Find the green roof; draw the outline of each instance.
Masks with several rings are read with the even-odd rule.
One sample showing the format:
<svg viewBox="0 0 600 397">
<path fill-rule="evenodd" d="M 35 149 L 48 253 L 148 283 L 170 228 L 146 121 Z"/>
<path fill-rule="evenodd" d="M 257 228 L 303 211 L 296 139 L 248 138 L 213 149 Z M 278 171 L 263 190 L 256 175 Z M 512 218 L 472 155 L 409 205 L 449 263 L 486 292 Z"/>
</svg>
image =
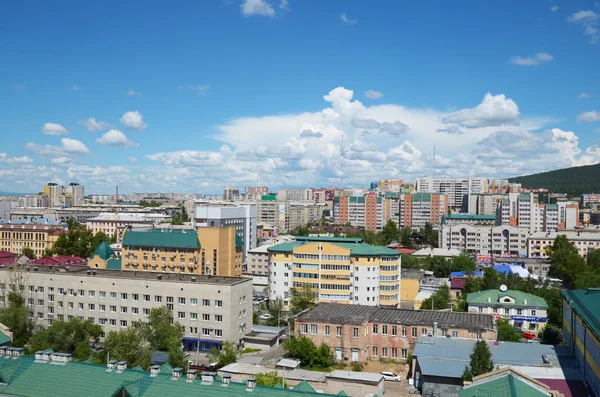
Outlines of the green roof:
<svg viewBox="0 0 600 397">
<path fill-rule="evenodd" d="M 542 308 L 549 308 L 546 302 L 543 298 L 517 290 L 512 290 L 502 291 L 494 289 L 470 293 L 467 296 L 467 304 L 489 304 L 488 299 L 489 297 L 492 304 L 496 304 L 500 303 L 500 299 L 505 296 L 509 296 L 516 300 L 514 304 L 502 302 L 502 305 L 509 306 L 511 305 L 516 306 L 536 306 Z M 527 300 L 527 304 L 524 304 L 525 300 Z"/>
<path fill-rule="evenodd" d="M 239 235 L 236 234 L 235 244 L 237 248 L 237 246 L 244 246 L 244 243 L 242 239 Z"/>
<path fill-rule="evenodd" d="M 277 200 L 277 196 L 275 195 L 262 195 L 261 197 L 261 201 L 275 201 Z"/>
<path fill-rule="evenodd" d="M 332 237 L 320 236 L 297 236 L 295 241 L 301 241 L 322 242 L 326 242 L 349 243 L 359 243 L 363 242 L 363 239 L 359 237 L 355 238 Z"/>
<path fill-rule="evenodd" d="M 293 390 L 307 392 L 315 392 L 315 389 L 305 380 L 304 380 L 295 386 Z"/>
<path fill-rule="evenodd" d="M 472 214 L 454 213 L 450 213 L 452 214 L 444 215 L 444 219 L 445 218 L 449 220 L 476 220 L 495 221 L 496 217 L 495 215 L 476 215 Z"/>
<path fill-rule="evenodd" d="M 106 269 L 113 270 L 122 270 L 122 258 L 121 257 L 117 258 L 108 260 Z"/>
<path fill-rule="evenodd" d="M 7 335 L 4 333 L 0 331 L 0 346 L 6 345 L 10 343 L 11 342 L 11 338 Z"/>
<path fill-rule="evenodd" d="M 337 395 L 338 396 L 349 396 L 343 391 L 344 390 L 340 391 Z"/>
<path fill-rule="evenodd" d="M 350 255 L 357 256 L 398 256 L 400 255 L 396 250 L 382 246 L 377 246 L 364 243 L 355 243 L 345 242 L 327 241 L 319 240 L 315 241 L 309 240 L 311 241 L 298 241 L 286 243 L 281 243 L 268 248 L 268 252 L 279 253 L 292 253 L 294 248 L 300 246 L 307 244 L 313 244 L 317 242 L 326 242 L 350 250 Z"/>
<path fill-rule="evenodd" d="M 113 256 L 114 256 L 114 252 L 110 246 L 106 241 L 102 241 L 102 243 L 97 247 L 93 253 L 91 258 L 98 256 L 105 261 L 109 259 Z"/>
<path fill-rule="evenodd" d="M 550 396 L 549 391 L 543 391 L 542 387 L 537 387 L 532 383 L 518 377 L 512 374 L 508 374 L 503 376 L 483 380 L 464 387 L 460 392 L 459 397 L 479 397 L 483 396 L 504 397 L 546 397 Z"/>
<path fill-rule="evenodd" d="M 124 236 L 123 246 L 163 247 L 176 248 L 188 248 L 199 249 L 201 248 L 197 232 L 193 231 L 166 229 L 154 229 L 147 231 L 127 231 Z"/>
<path fill-rule="evenodd" d="M 571 307 L 576 313 L 592 330 L 598 339 L 600 339 L 600 289 L 596 288 L 590 288 L 586 290 L 565 290 L 561 291 L 563 298 L 570 303 Z"/>
<path fill-rule="evenodd" d="M 201 384 L 200 373 L 193 382 L 187 382 L 184 374 L 177 381 L 171 380 L 171 371 L 164 371 L 162 366 L 158 376 L 150 377 L 150 373 L 136 369 L 127 369 L 120 374 L 114 372 L 106 372 L 105 366 L 78 362 L 71 362 L 64 365 L 53 365 L 49 363 L 34 363 L 34 357 L 24 356 L 14 360 L 0 359 L 0 377 L 5 384 L 0 385 L 0 394 L 34 397 L 59 396 L 68 397 L 111 397 L 124 390 L 130 397 L 161 397 L 174 395 L 181 396 L 200 396 L 223 397 L 248 396 L 246 383 L 231 382 L 228 387 L 222 387 L 221 377 L 217 377 L 212 384 Z M 293 390 L 261 386 L 256 386 L 251 395 L 255 397 L 306 396 L 335 396 L 332 394 L 322 394 L 307 390 Z"/>
</svg>

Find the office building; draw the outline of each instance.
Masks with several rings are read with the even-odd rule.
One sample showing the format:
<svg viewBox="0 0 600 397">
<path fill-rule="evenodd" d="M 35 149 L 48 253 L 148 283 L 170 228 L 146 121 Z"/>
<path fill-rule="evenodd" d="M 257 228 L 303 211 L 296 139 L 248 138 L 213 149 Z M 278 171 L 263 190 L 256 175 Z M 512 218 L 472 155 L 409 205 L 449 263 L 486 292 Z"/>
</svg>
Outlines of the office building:
<svg viewBox="0 0 600 397">
<path fill-rule="evenodd" d="M 479 177 L 459 178 L 427 177 L 417 178 L 415 182 L 415 191 L 422 193 L 438 193 L 445 194 L 448 198 L 448 206 L 452 209 L 458 211 L 462 211 L 466 210 L 468 198 L 468 194 L 473 194 L 488 193 L 488 188 L 487 179 Z"/>
<path fill-rule="evenodd" d="M 280 243 L 269 248 L 270 282 L 269 291 L 271 299 L 282 298 L 285 306 L 289 305 L 291 287 L 300 288 L 307 286 L 318 292 L 317 300 L 323 302 L 336 302 L 350 304 L 397 306 L 399 302 L 400 274 L 401 261 L 399 253 L 393 249 L 366 244 L 359 238 L 318 237 L 314 236 L 304 237 L 297 236 L 295 242 Z"/>
<path fill-rule="evenodd" d="M 587 253 L 596 249 L 600 249 L 600 230 L 589 229 L 587 230 L 568 230 L 556 232 L 542 232 L 534 233 L 527 238 L 528 258 L 549 258 L 545 247 L 552 245 L 557 236 L 564 235 L 575 247 L 580 255 L 585 256 Z"/>
<path fill-rule="evenodd" d="M 61 234 L 65 232 L 64 226 L 55 222 L 49 222 L 46 220 L 38 220 L 38 222 L 16 222 L 8 224 L 0 224 L 0 250 L 12 252 L 21 256 L 23 248 L 28 247 L 32 249 L 36 257 L 44 256 L 46 250 L 52 249 L 53 245 Z"/>
<path fill-rule="evenodd" d="M 335 197 L 333 206 L 334 218 L 334 223 L 339 224 L 343 224 L 350 223 L 351 226 L 360 227 L 364 227 L 366 230 L 376 232 L 381 230 L 384 225 L 383 197 L 373 196 L 352 196 L 350 197 Z"/>
<path fill-rule="evenodd" d="M 298 316 L 295 325 L 295 335 L 308 337 L 318 346 L 325 342 L 331 349 L 337 361 L 364 362 L 368 360 L 390 359 L 395 360 L 407 359 L 419 335 L 439 335 L 450 339 L 463 338 L 494 340 L 496 336 L 493 316 L 468 313 L 441 311 L 418 311 L 358 305 L 347 305 L 328 303 L 319 303 L 313 309 Z"/>
<path fill-rule="evenodd" d="M 510 226 L 483 226 L 464 223 L 460 224 L 442 224 L 438 236 L 440 248 L 449 249 L 455 249 L 477 255 L 492 255 L 496 256 L 505 255 L 526 255 L 527 251 L 527 239 L 529 235 L 528 229 Z"/>
<path fill-rule="evenodd" d="M 157 274 L 142 272 L 126 272 L 96 269 L 92 270 L 85 267 L 71 267 L 59 272 L 49 266 L 31 265 L 26 270 L 28 277 L 25 288 L 29 309 L 29 316 L 39 325 L 50 325 L 54 319 L 69 321 L 76 317 L 83 321 L 88 319 L 103 328 L 103 338 L 108 332 L 126 328 L 136 321 L 145 321 L 151 309 L 166 305 L 173 313 L 174 319 L 184 327 L 183 345 L 185 350 L 208 350 L 212 347 L 219 347 L 223 341 L 230 340 L 239 343 L 252 328 L 252 280 L 232 277 L 211 277 L 188 274 Z M 0 284 L 0 305 L 6 305 L 4 295 L 8 288 L 7 284 Z M 0 268 L 1 280 L 7 280 L 6 274 L 10 269 Z"/>
<path fill-rule="evenodd" d="M 7 200 L 0 200 L 0 222 L 9 222 L 11 219 L 11 201 Z"/>
</svg>

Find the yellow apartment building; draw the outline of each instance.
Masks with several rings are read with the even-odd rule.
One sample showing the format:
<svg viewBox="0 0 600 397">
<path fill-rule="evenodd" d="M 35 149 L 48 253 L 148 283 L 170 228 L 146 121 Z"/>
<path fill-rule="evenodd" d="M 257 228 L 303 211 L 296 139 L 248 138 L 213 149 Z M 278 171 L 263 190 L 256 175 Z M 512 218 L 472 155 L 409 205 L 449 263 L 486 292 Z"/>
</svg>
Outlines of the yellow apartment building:
<svg viewBox="0 0 600 397">
<path fill-rule="evenodd" d="M 58 238 L 64 231 L 64 226 L 58 225 L 27 223 L 12 223 L 8 224 L 0 224 L 0 250 L 12 252 L 21 256 L 23 248 L 28 247 L 32 249 L 37 257 L 43 256 L 46 249 L 51 249 Z"/>
<path fill-rule="evenodd" d="M 308 286 L 318 291 L 317 301 L 324 302 L 369 305 L 381 305 L 397 307 L 400 300 L 400 279 L 401 263 L 400 254 L 393 249 L 365 244 L 361 238 L 309 237 L 297 237 L 295 242 L 277 244 L 269 248 L 269 293 L 271 299 L 282 298 L 285 306 L 289 305 L 290 289 Z"/>
</svg>

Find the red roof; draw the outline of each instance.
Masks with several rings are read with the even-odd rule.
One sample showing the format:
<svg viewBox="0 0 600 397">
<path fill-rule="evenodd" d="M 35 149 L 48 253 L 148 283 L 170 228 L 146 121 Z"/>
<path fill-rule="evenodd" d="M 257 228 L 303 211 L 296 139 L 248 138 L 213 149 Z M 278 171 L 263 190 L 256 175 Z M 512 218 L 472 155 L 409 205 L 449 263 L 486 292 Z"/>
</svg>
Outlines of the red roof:
<svg viewBox="0 0 600 397">
<path fill-rule="evenodd" d="M 0 251 L 0 258 L 13 258 L 17 255 L 16 254 L 8 251 Z"/>
<path fill-rule="evenodd" d="M 16 262 L 17 258 L 17 254 L 7 251 L 0 251 L 0 266 L 3 266 L 12 265 Z"/>
<path fill-rule="evenodd" d="M 553 390 L 555 390 L 561 393 L 566 397 L 573 397 L 593 395 L 590 389 L 586 388 L 582 380 L 551 379 L 546 379 L 536 378 L 536 380 L 545 384 Z"/>
<path fill-rule="evenodd" d="M 411 255 L 415 252 L 417 251 L 407 248 L 394 248 L 396 251 L 402 254 L 406 254 Z"/>
<path fill-rule="evenodd" d="M 65 266 L 81 264 L 87 264 L 87 259 L 78 257 L 70 256 L 57 256 L 53 257 L 46 257 L 34 260 L 32 264 L 38 265 L 61 266 Z"/>
<path fill-rule="evenodd" d="M 453 289 L 464 289 L 465 283 L 466 280 L 462 278 L 452 278 L 450 288 Z"/>
</svg>

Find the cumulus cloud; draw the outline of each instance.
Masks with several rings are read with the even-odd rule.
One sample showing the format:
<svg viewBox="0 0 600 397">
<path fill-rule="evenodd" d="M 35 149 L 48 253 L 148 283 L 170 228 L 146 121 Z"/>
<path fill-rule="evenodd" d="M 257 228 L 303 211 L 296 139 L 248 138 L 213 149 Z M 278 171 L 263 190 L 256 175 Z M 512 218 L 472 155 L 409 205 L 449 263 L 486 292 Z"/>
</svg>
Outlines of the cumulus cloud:
<svg viewBox="0 0 600 397">
<path fill-rule="evenodd" d="M 34 153 L 40 157 L 47 157 L 51 158 L 66 157 L 69 155 L 85 155 L 90 154 L 89 149 L 79 140 L 68 138 L 62 138 L 61 140 L 62 146 L 45 145 L 41 145 L 34 143 L 27 143 L 25 146 L 26 149 Z"/>
<path fill-rule="evenodd" d="M 61 142 L 63 146 L 63 150 L 67 153 L 79 155 L 89 154 L 90 153 L 87 147 L 80 141 L 75 139 L 67 138 L 62 138 Z"/>
<path fill-rule="evenodd" d="M 42 126 L 41 130 L 43 134 L 56 136 L 59 135 L 65 135 L 69 133 L 69 132 L 66 128 L 59 124 L 51 123 L 46 123 Z"/>
<path fill-rule="evenodd" d="M 585 123 L 594 122 L 600 121 L 600 112 L 596 111 L 589 111 L 581 113 L 577 116 L 577 122 L 581 123 Z"/>
<path fill-rule="evenodd" d="M 141 92 L 133 90 L 134 89 L 130 89 L 126 91 L 125 94 L 129 96 L 140 96 L 142 95 Z"/>
<path fill-rule="evenodd" d="M 470 128 L 494 126 L 499 126 L 509 124 L 514 124 L 518 123 L 519 109 L 516 103 L 512 99 L 506 98 L 505 94 L 493 95 L 487 92 L 481 104 L 473 108 L 463 109 L 441 119 L 445 123 L 455 123 L 463 127 Z"/>
<path fill-rule="evenodd" d="M 82 89 L 82 87 L 78 85 L 73 85 L 72 88 L 73 91 L 81 91 Z"/>
<path fill-rule="evenodd" d="M 555 6 L 557 5 L 553 6 L 550 8 L 550 11 L 554 12 L 558 10 L 559 10 L 559 6 Z"/>
<path fill-rule="evenodd" d="M 383 93 L 373 90 L 369 90 L 365 92 L 365 97 L 369 99 L 378 99 L 383 97 Z"/>
<path fill-rule="evenodd" d="M 241 9 L 242 13 L 245 17 L 252 16 L 262 16 L 275 17 L 275 10 L 271 4 L 266 0 L 243 0 L 241 5 Z M 279 5 L 283 8 L 287 7 L 287 1 L 283 2 Z"/>
<path fill-rule="evenodd" d="M 134 143 L 127 138 L 125 134 L 120 131 L 112 129 L 114 130 L 110 130 L 101 136 L 100 138 L 96 139 L 97 142 L 103 145 L 114 147 L 127 147 L 138 146 L 140 144 Z"/>
<path fill-rule="evenodd" d="M 358 128 L 367 129 L 378 129 L 381 127 L 381 123 L 378 122 L 372 119 L 352 119 L 351 123 L 354 127 Z"/>
<path fill-rule="evenodd" d="M 586 92 L 582 92 L 578 95 L 578 99 L 588 99 L 592 97 L 592 95 Z"/>
<path fill-rule="evenodd" d="M 205 95 L 208 91 L 210 87 L 206 85 L 182 85 L 178 86 L 178 89 L 184 91 L 186 90 L 193 91 L 197 92 L 198 95 Z"/>
<path fill-rule="evenodd" d="M 391 136 L 398 136 L 404 134 L 408 131 L 408 126 L 400 121 L 397 121 L 393 122 L 385 122 L 381 124 L 380 132 L 384 133 L 388 133 Z"/>
<path fill-rule="evenodd" d="M 34 160 L 26 156 L 18 157 L 11 157 L 5 153 L 0 153 L 0 163 L 9 164 L 29 164 L 34 162 Z"/>
<path fill-rule="evenodd" d="M 600 34 L 598 28 L 599 14 L 591 10 L 582 10 L 575 13 L 568 17 L 568 22 L 582 25 L 584 29 L 584 34 L 590 37 L 590 43 L 595 44 L 600 37 Z"/>
<path fill-rule="evenodd" d="M 129 156 L 128 158 L 128 162 L 131 163 L 135 163 L 139 160 L 135 157 Z"/>
<path fill-rule="evenodd" d="M 120 118 L 120 122 L 127 128 L 133 130 L 143 130 L 147 127 L 147 123 L 144 122 L 142 114 L 137 110 L 135 111 L 128 111 Z"/>
<path fill-rule="evenodd" d="M 343 12 L 340 16 L 340 18 L 344 23 L 353 25 L 357 23 L 357 20 L 355 19 L 351 19 L 347 16 L 346 12 Z"/>
<path fill-rule="evenodd" d="M 452 134 L 463 134 L 463 133 L 458 125 L 454 125 L 446 128 L 439 128 L 435 131 L 438 132 Z"/>
<path fill-rule="evenodd" d="M 309 129 L 304 129 L 300 135 L 300 136 L 304 138 L 320 138 L 324 135 L 321 132 L 317 131 L 313 131 Z"/>
<path fill-rule="evenodd" d="M 99 131 L 107 129 L 111 127 L 110 124 L 103 121 L 99 121 L 94 118 L 95 117 L 91 117 L 86 120 L 81 120 L 77 123 L 84 126 L 88 131 L 93 131 L 91 132 Z"/>
<path fill-rule="evenodd" d="M 527 57 L 514 56 L 510 58 L 511 63 L 522 66 L 536 66 L 542 63 L 548 62 L 554 59 L 552 55 L 545 53 L 538 53 L 533 56 Z"/>
</svg>

